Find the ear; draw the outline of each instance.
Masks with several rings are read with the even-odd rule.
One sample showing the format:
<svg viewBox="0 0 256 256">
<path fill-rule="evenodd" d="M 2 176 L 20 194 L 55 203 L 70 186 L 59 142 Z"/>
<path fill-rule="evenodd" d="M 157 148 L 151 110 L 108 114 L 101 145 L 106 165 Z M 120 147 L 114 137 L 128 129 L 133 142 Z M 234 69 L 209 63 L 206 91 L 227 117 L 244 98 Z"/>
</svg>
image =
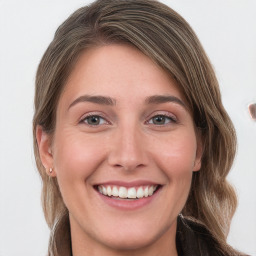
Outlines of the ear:
<svg viewBox="0 0 256 256">
<path fill-rule="evenodd" d="M 200 131 L 197 131 L 196 138 L 197 136 L 197 147 L 195 160 L 193 169 L 194 173 L 195 171 L 199 171 L 201 169 L 201 165 L 203 152 L 203 143 L 201 133 Z"/>
<path fill-rule="evenodd" d="M 42 163 L 45 168 L 48 175 L 54 177 L 56 176 L 56 174 L 53 168 L 53 158 L 51 146 L 51 136 L 44 131 L 43 130 L 41 126 L 37 126 L 36 129 L 36 137 L 39 151 L 40 157 Z"/>
</svg>

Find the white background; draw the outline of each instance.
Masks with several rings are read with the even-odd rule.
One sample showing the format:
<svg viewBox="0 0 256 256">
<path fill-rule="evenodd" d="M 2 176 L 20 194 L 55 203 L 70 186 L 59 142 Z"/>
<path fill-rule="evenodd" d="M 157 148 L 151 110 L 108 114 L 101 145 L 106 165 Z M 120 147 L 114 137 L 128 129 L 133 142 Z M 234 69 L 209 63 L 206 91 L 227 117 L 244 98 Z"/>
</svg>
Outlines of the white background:
<svg viewBox="0 0 256 256">
<path fill-rule="evenodd" d="M 34 164 L 32 145 L 32 125 L 34 84 L 36 68 L 57 27 L 70 13 L 89 2 L 78 0 L 28 0 L 24 1 L 14 0 L 0 0 L 0 256 L 43 256 L 46 252 L 49 232 L 44 220 L 40 204 L 40 195 L 41 183 Z M 193 27 L 206 50 L 215 68 L 220 84 L 224 104 L 234 123 L 237 130 L 238 140 L 238 153 L 229 180 L 235 185 L 239 198 L 239 206 L 232 223 L 230 234 L 228 239 L 231 245 L 251 255 L 256 255 L 256 123 L 250 119 L 247 108 L 248 104 L 256 101 L 256 0 L 170 0 L 163 1 L 180 13 Z"/>
</svg>

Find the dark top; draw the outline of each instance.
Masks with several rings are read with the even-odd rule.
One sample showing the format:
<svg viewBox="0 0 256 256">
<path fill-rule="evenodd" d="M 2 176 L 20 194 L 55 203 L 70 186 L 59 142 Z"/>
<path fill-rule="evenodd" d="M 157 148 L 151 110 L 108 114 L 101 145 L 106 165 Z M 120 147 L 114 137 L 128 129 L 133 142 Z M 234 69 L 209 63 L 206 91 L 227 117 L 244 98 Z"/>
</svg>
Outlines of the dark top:
<svg viewBox="0 0 256 256">
<path fill-rule="evenodd" d="M 217 243 L 210 234 L 205 227 L 201 225 L 189 220 L 179 216 L 177 224 L 176 243 L 177 248 L 178 256 L 226 256 L 218 250 L 218 245 Z"/>
</svg>

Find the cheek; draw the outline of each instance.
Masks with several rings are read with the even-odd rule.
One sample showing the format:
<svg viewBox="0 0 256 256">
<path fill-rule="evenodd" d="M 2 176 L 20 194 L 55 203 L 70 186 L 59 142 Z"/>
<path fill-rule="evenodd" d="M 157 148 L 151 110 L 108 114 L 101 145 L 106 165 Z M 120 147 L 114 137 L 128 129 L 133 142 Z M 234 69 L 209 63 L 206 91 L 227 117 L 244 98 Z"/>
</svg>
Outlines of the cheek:
<svg viewBox="0 0 256 256">
<path fill-rule="evenodd" d="M 98 146 L 99 142 L 94 140 L 96 138 L 90 138 L 81 133 L 76 133 L 70 132 L 63 130 L 63 133 L 58 133 L 56 137 L 54 143 L 54 164 L 56 169 L 57 177 L 60 187 L 65 189 L 75 185 L 79 189 L 79 182 L 81 186 L 86 185 L 84 181 L 88 179 L 98 167 L 102 162 L 103 157 L 104 153 L 104 149 Z"/>
<path fill-rule="evenodd" d="M 150 147 L 154 148 L 155 156 L 157 156 L 157 161 L 160 167 L 168 177 L 172 180 L 178 179 L 182 179 L 187 177 L 191 177 L 193 169 L 195 162 L 197 146 L 196 139 L 194 133 L 190 132 L 184 133 L 180 134 L 173 134 L 167 138 L 161 140 L 161 147 L 158 143 L 158 147 Z M 159 147 L 161 149 L 159 152 Z"/>
<path fill-rule="evenodd" d="M 183 208 L 187 200 L 191 185 L 197 145 L 195 135 L 188 133 L 184 133 L 183 136 L 174 136 L 168 140 L 164 144 L 163 152 L 162 156 L 158 160 L 159 165 L 166 177 L 168 184 L 167 189 L 167 193 L 166 197 L 169 202 L 170 207 L 166 206 L 166 212 L 170 212 L 172 214 L 179 214 Z"/>
<path fill-rule="evenodd" d="M 170 184 L 169 188 L 172 192 L 175 197 L 170 200 L 177 200 L 178 198 L 177 204 L 179 209 L 182 209 L 187 199 L 191 185 L 194 163 L 195 163 L 196 149 L 197 148 L 195 136 L 186 133 L 176 139 L 173 138 L 169 145 L 170 146 L 166 145 L 166 151 L 164 155 L 164 160 L 166 164 L 163 166 L 165 174 L 168 178 L 169 184 Z"/>
</svg>

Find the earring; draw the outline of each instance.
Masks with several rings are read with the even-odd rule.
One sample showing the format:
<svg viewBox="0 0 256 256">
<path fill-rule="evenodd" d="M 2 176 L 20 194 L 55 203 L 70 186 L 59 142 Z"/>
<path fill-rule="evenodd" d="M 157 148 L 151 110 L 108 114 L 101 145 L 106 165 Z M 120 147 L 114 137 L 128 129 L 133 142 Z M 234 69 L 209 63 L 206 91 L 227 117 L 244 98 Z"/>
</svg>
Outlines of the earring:
<svg viewBox="0 0 256 256">
<path fill-rule="evenodd" d="M 52 174 L 53 170 L 53 168 L 49 168 L 49 174 Z"/>
</svg>

